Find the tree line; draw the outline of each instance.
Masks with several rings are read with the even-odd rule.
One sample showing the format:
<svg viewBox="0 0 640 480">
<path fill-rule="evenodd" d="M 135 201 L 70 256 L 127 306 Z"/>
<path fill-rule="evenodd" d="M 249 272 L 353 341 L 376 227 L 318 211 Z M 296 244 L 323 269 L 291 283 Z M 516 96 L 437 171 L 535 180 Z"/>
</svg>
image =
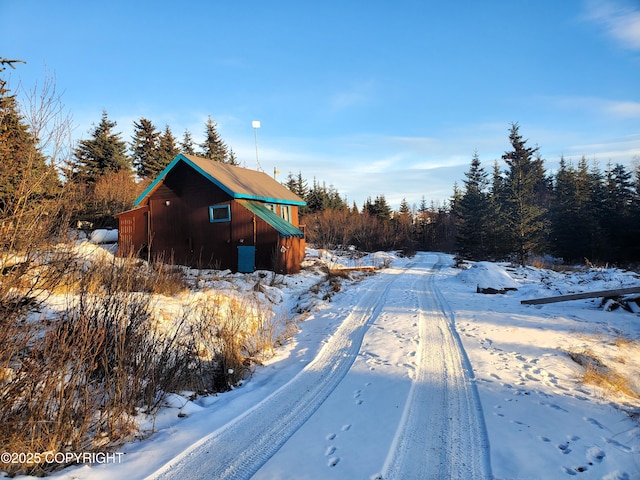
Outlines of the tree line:
<svg viewBox="0 0 640 480">
<path fill-rule="evenodd" d="M 301 223 L 305 224 L 308 241 L 321 248 L 336 248 L 352 246 L 365 251 L 384 250 L 402 250 L 406 252 L 418 250 L 432 250 L 449 251 L 453 249 L 455 239 L 453 222 L 448 204 L 438 205 L 433 202 L 428 203 L 423 195 L 418 206 L 410 206 L 406 199 L 402 200 L 399 210 L 393 211 L 384 194 L 377 195 L 374 199 L 368 197 L 360 208 L 354 202 L 350 207 L 347 200 L 341 196 L 334 186 L 319 182 L 314 178 L 310 187 L 300 172 L 296 176 L 290 172 L 284 185 L 307 202 L 307 206 L 300 209 Z"/>
<path fill-rule="evenodd" d="M 551 254 L 569 262 L 594 261 L 622 263 L 637 261 L 640 255 L 640 166 L 629 169 L 623 165 L 609 163 L 603 172 L 597 164 L 583 158 L 575 164 L 562 158 L 557 172 L 548 173 L 538 147 L 530 147 L 520 133 L 518 124 L 512 124 L 509 133 L 510 150 L 501 157 L 503 167 L 496 159 L 491 174 L 484 169 L 476 152 L 473 156 L 461 188 L 454 184 L 452 197 L 443 204 L 427 203 L 424 194 L 419 205 L 409 205 L 405 198 L 396 211 L 391 208 L 383 194 L 368 198 L 362 206 L 350 205 L 333 186 L 315 179 L 310 183 L 300 174 L 290 174 L 283 184 L 307 202 L 301 213 L 309 241 L 324 247 L 353 245 L 364 250 L 388 249 L 453 251 L 469 259 L 512 259 L 524 264 L 531 255 Z M 216 122 L 209 117 L 204 127 L 205 141 L 196 145 L 188 129 L 179 142 L 168 125 L 160 131 L 147 117 L 135 121 L 132 139 L 126 142 L 105 110 L 87 138 L 71 144 L 69 119 L 60 116 L 60 101 L 53 84 L 45 83 L 40 99 L 34 90 L 29 97 L 32 107 L 20 105 L 5 81 L 0 78 L 0 231 L 3 244 L 11 248 L 37 237 L 50 238 L 78 220 L 87 220 L 95 226 L 116 226 L 114 215 L 132 207 L 134 201 L 147 185 L 179 153 L 194 154 L 237 166 L 236 155 L 219 134 Z M 5 59 L 0 66 L 0 72 L 15 63 Z"/>
<path fill-rule="evenodd" d="M 151 120 L 143 117 L 133 123 L 134 131 L 130 142 L 123 141 L 121 133 L 116 131 L 117 123 L 109 119 L 107 112 L 103 111 L 100 122 L 91 129 L 89 138 L 79 141 L 73 152 L 73 156 L 61 170 L 71 190 L 75 192 L 76 206 L 76 216 L 96 226 L 115 226 L 114 215 L 131 207 L 138 195 L 179 153 L 196 155 L 216 161 L 233 165 L 238 164 L 234 151 L 224 141 L 218 131 L 218 124 L 209 116 L 204 127 L 204 142 L 196 144 L 189 129 L 185 131 L 181 141 L 176 138 L 167 124 L 162 131 L 158 129 Z"/>
<path fill-rule="evenodd" d="M 139 194 L 179 153 L 194 154 L 217 161 L 237 165 L 236 155 L 219 134 L 217 123 L 209 116 L 204 127 L 204 141 L 197 145 L 188 129 L 179 142 L 168 125 L 161 131 L 146 117 L 133 122 L 134 132 L 129 142 L 116 130 L 117 124 L 103 111 L 101 119 L 89 132 L 88 138 L 72 143 L 71 137 L 72 126 L 70 116 L 63 112 L 63 105 L 52 81 L 46 78 L 41 88 L 26 93 L 26 99 L 21 103 L 7 85 L 7 81 L 0 77 L 0 199 L 0 232 L 3 246 L 13 249 L 38 238 L 44 239 L 63 234 L 68 225 L 82 221 L 95 227 L 116 226 L 114 215 L 131 207 Z M 0 72 L 23 62 L 1 58 Z"/>
<path fill-rule="evenodd" d="M 148 119 L 143 117 L 133 123 L 134 133 L 130 142 L 123 141 L 120 133 L 115 131 L 116 122 L 109 120 L 107 112 L 103 111 L 101 120 L 90 132 L 90 138 L 79 141 L 72 160 L 64 172 L 67 178 L 94 183 L 105 173 L 114 173 L 123 170 L 134 171 L 140 180 L 153 179 L 180 153 L 196 155 L 213 160 L 234 165 L 238 165 L 235 153 L 222 139 L 218 131 L 218 124 L 209 116 L 205 126 L 205 140 L 200 144 L 196 145 L 189 130 L 185 131 L 182 141 L 178 141 L 167 124 L 162 132 Z"/>
<path fill-rule="evenodd" d="M 512 124 L 509 135 L 511 149 L 502 156 L 507 168 L 502 170 L 496 160 L 491 175 L 482 168 L 477 152 L 473 157 L 462 190 L 455 189 L 452 204 L 452 212 L 456 226 L 456 249 L 463 256 L 477 260 L 514 258 L 524 266 L 529 256 L 549 254 L 560 258 L 566 262 L 609 262 L 624 264 L 640 260 L 640 164 L 631 170 L 621 164 L 609 162 L 603 172 L 596 162 L 589 162 L 583 156 L 576 164 L 561 157 L 558 170 L 553 175 L 547 172 L 538 147 L 529 147 L 520 133 L 518 124 Z"/>
<path fill-rule="evenodd" d="M 548 173 L 538 147 L 530 147 L 520 133 L 520 126 L 516 123 L 511 125 L 509 132 L 510 149 L 502 155 L 503 167 L 497 159 L 490 174 L 482 166 L 478 152 L 474 153 L 462 187 L 454 184 L 452 197 L 443 205 L 427 204 L 423 195 L 419 206 L 410 206 L 404 198 L 398 210 L 392 210 L 383 195 L 367 199 L 360 210 L 354 203 L 351 208 L 333 187 L 315 181 L 310 188 L 300 173 L 296 176 L 290 173 L 285 185 L 308 202 L 301 211 L 309 240 L 323 247 L 351 245 L 367 250 L 380 249 L 437 250 L 454 253 L 471 260 L 512 260 L 524 265 L 534 256 L 550 255 L 566 262 L 610 262 L 624 265 L 640 260 L 640 163 L 630 170 L 622 164 L 609 162 L 603 172 L 597 162 L 582 157 L 576 164 L 561 157 L 556 173 Z"/>
</svg>

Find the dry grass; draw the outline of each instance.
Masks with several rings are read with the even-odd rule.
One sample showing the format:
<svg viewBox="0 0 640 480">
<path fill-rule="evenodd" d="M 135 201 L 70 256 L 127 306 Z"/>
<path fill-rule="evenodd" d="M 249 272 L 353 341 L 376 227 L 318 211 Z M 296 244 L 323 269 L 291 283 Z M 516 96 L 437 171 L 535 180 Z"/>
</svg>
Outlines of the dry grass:
<svg viewBox="0 0 640 480">
<path fill-rule="evenodd" d="M 87 265 L 70 255 L 47 255 L 39 253 L 40 262 L 29 262 L 29 267 L 11 272 L 0 279 L 0 303 L 3 309 L 3 320 L 0 324 L 0 370 L 2 374 L 0 385 L 0 442 L 7 451 L 24 452 L 60 452 L 105 451 L 129 439 L 136 430 L 135 416 L 141 408 L 152 414 L 165 394 L 182 379 L 182 372 L 188 364 L 188 354 L 178 347 L 176 337 L 161 335 L 151 327 L 151 294 L 140 290 L 155 290 L 151 283 L 142 283 L 143 272 L 115 260 Z M 36 294 L 39 298 L 51 292 L 71 288 L 75 296 L 67 309 L 51 319 L 35 314 L 30 299 Z M 41 474 L 54 465 L 14 465 L 0 465 L 9 474 L 23 473 Z"/>
<path fill-rule="evenodd" d="M 74 254 L 72 248 L 60 248 L 25 256 L 16 268 L 6 268 L 0 278 L 0 416 L 0 443 L 7 452 L 87 452 L 114 449 L 137 433 L 137 415 L 140 411 L 154 416 L 168 393 L 192 390 L 200 393 L 224 391 L 234 387 L 251 373 L 252 365 L 271 353 L 284 334 L 290 334 L 291 326 L 253 298 L 211 297 L 165 325 L 160 325 L 155 317 L 154 303 L 159 295 L 174 295 L 187 289 L 181 268 L 107 256 L 84 258 Z M 53 292 L 67 294 L 67 308 L 59 313 L 37 314 L 40 302 Z M 0 470 L 11 474 L 44 474 L 56 465 L 0 464 Z"/>
<path fill-rule="evenodd" d="M 640 398 L 640 394 L 634 391 L 629 380 L 604 364 L 601 359 L 588 349 L 578 351 L 573 351 L 568 353 L 572 360 L 583 367 L 584 371 L 581 379 L 581 383 L 593 385 L 601 389 L 605 395 L 622 394 L 636 399 Z"/>
<path fill-rule="evenodd" d="M 200 385 L 194 385 L 192 389 L 199 392 L 216 392 L 229 390 L 243 381 L 252 371 L 252 365 L 261 363 L 263 359 L 271 355 L 276 345 L 282 341 L 283 336 L 290 335 L 291 331 L 285 320 L 274 313 L 270 307 L 261 303 L 256 296 L 236 297 L 228 297 L 220 295 L 214 295 L 200 301 L 193 306 L 191 328 L 191 339 L 196 348 Z"/>
</svg>

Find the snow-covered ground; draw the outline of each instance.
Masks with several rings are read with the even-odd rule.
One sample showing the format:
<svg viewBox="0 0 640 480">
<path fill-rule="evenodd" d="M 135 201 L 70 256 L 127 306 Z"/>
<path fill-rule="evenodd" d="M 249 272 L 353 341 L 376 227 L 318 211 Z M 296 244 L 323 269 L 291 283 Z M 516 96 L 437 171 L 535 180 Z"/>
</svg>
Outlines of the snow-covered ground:
<svg viewBox="0 0 640 480">
<path fill-rule="evenodd" d="M 313 268 L 282 278 L 262 292 L 282 312 L 305 312 L 298 323 L 299 331 L 240 387 L 220 395 L 193 399 L 173 394 L 152 425 L 156 433 L 118 449 L 120 462 L 70 467 L 51 476 L 58 479 L 173 478 L 335 479 L 444 478 L 549 479 L 566 478 L 640 480 L 640 317 L 622 310 L 606 311 L 594 299 L 535 306 L 520 305 L 521 299 L 640 285 L 638 275 L 609 268 L 558 272 L 530 267 L 518 268 L 482 262 L 463 270 L 454 268 L 451 256 L 423 252 L 410 259 L 384 254 L 353 260 L 309 249 L 309 263 L 327 262 L 331 267 L 391 264 L 388 268 L 344 282 L 340 291 L 328 296 L 326 289 L 314 288 L 321 277 Z M 213 271 L 209 279 L 200 271 L 197 289 L 253 289 L 255 277 Z M 598 369 L 617 381 L 617 386 L 596 386 L 583 382 L 585 369 L 571 358 L 596 358 Z M 499 295 L 476 294 L 476 287 L 518 288 Z"/>
</svg>

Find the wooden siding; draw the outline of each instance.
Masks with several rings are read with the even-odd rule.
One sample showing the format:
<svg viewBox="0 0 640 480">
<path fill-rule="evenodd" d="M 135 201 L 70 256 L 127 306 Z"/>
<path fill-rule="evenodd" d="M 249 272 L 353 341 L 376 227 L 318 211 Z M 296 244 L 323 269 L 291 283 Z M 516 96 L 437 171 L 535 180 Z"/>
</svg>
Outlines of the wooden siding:
<svg viewBox="0 0 640 480">
<path fill-rule="evenodd" d="M 151 248 L 152 256 L 176 263 L 205 268 L 234 268 L 237 261 L 237 254 L 231 246 L 231 222 L 223 222 L 211 223 L 209 219 L 209 207 L 214 205 L 229 204 L 232 198 L 185 164 L 178 164 L 167 176 L 164 181 L 149 198 Z"/>
<path fill-rule="evenodd" d="M 142 244 L 148 244 L 151 258 L 162 261 L 199 268 L 212 268 L 238 270 L 238 246 L 255 246 L 255 265 L 257 269 L 274 270 L 283 273 L 294 273 L 299 271 L 301 259 L 304 255 L 305 241 L 299 238 L 281 238 L 278 232 L 270 225 L 234 200 L 231 196 L 183 162 L 179 162 L 145 200 L 146 205 L 140 209 L 148 210 L 148 233 L 146 215 L 144 219 L 144 229 L 142 233 L 137 229 L 142 223 L 138 215 L 134 227 L 135 233 L 128 248 L 140 251 Z M 210 222 L 209 206 L 230 205 L 230 221 Z M 291 223 L 298 227 L 298 206 L 289 205 Z M 129 211 L 119 215 L 121 225 L 129 229 Z"/>
<path fill-rule="evenodd" d="M 148 207 L 144 206 L 139 208 L 125 212 L 117 216 L 118 220 L 118 253 L 122 256 L 139 255 L 143 256 L 147 254 L 148 238 L 147 224 L 148 220 Z"/>
</svg>

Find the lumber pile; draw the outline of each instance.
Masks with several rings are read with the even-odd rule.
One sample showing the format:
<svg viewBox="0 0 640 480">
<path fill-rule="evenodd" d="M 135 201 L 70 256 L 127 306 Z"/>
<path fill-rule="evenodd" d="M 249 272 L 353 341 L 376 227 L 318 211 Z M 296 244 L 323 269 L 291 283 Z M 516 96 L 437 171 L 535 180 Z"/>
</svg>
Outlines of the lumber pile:
<svg viewBox="0 0 640 480">
<path fill-rule="evenodd" d="M 574 294 L 522 300 L 520 304 L 536 305 L 553 303 L 583 299 L 598 298 L 603 298 L 601 305 L 607 310 L 611 310 L 620 307 L 635 313 L 640 313 L 640 306 L 638 302 L 640 302 L 640 286 L 580 293 Z"/>
</svg>

